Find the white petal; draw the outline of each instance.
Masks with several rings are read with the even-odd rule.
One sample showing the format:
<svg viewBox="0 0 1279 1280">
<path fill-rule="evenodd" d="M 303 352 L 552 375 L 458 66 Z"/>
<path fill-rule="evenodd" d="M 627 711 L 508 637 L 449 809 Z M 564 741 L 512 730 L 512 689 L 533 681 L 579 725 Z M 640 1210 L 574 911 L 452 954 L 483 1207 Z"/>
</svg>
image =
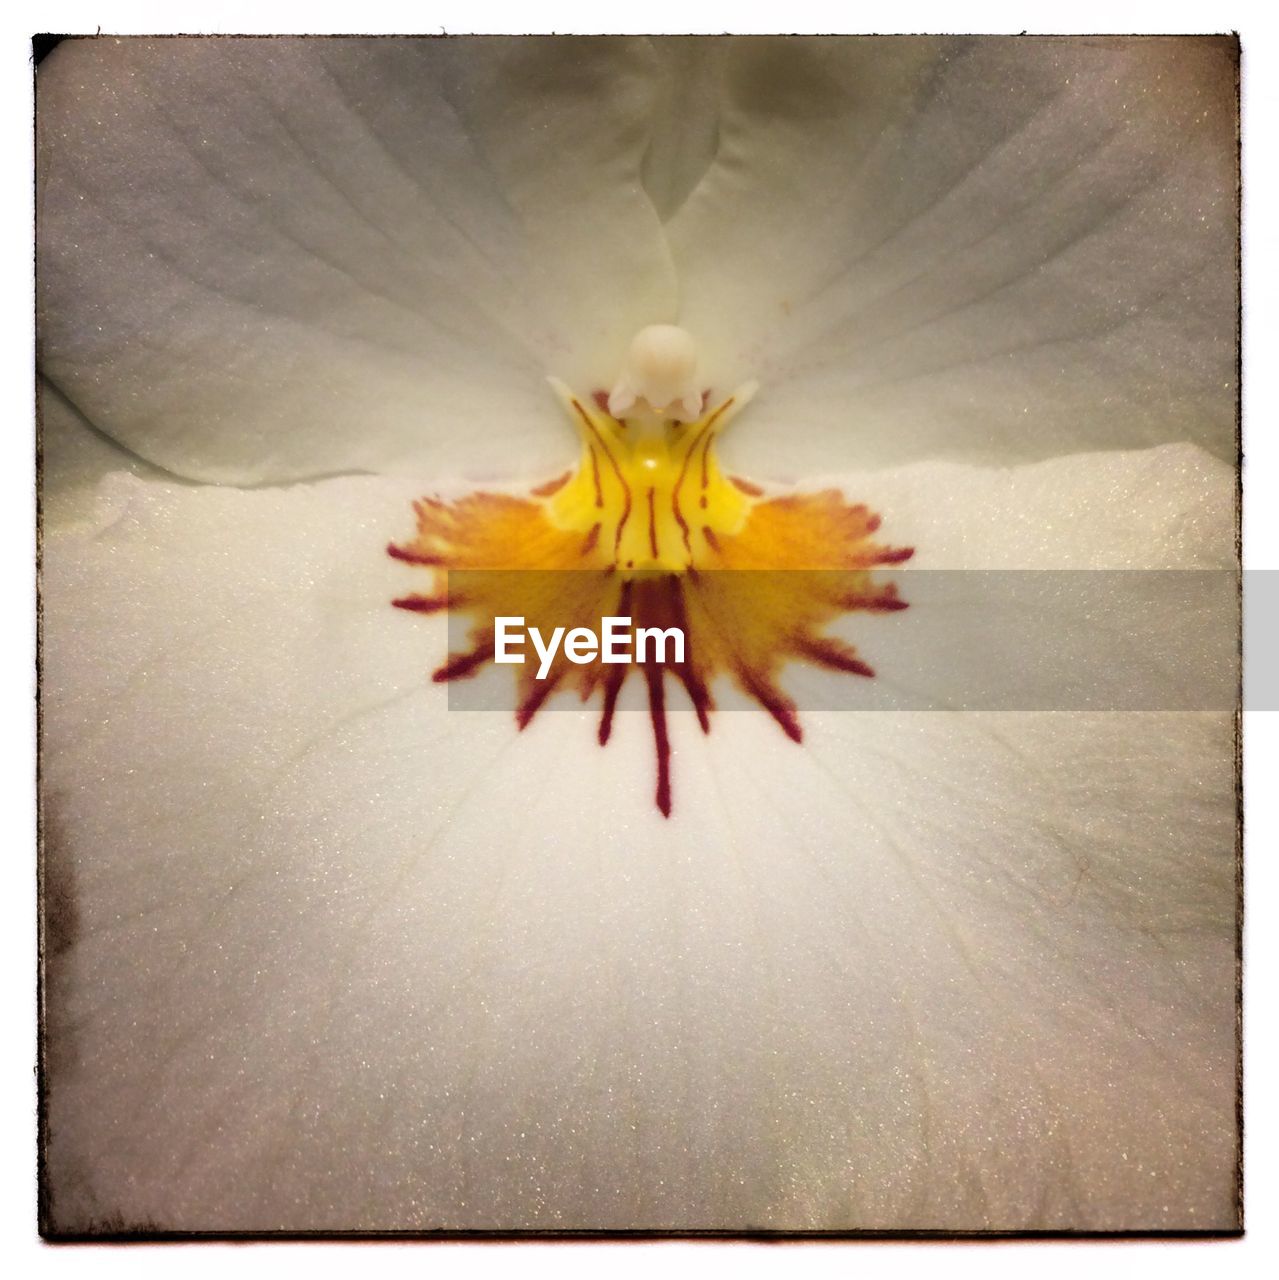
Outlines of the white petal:
<svg viewBox="0 0 1279 1280">
<path fill-rule="evenodd" d="M 405 486 L 368 478 L 253 492 L 178 487 L 120 475 L 99 494 L 110 521 L 51 536 L 45 562 L 45 876 L 49 929 L 49 1176 L 55 1225 L 227 1230 L 430 1228 L 1225 1228 L 1234 1222 L 1234 799 L 1232 727 L 1228 715 L 808 715 L 800 748 L 761 715 L 722 713 L 704 739 L 689 714 L 672 715 L 676 809 L 668 822 L 655 813 L 647 719 L 625 713 L 603 752 L 589 711 L 546 709 L 521 736 L 505 714 L 453 711 L 425 673 L 443 653 L 444 627 L 387 606 L 417 578 L 380 554 L 403 524 Z M 1006 493 L 1010 536 L 1028 564 L 1041 555 L 1033 524 L 1012 519 L 1047 495 L 1107 514 L 1126 564 L 1149 539 L 1166 561 L 1186 524 L 1206 531 L 1232 490 L 1228 470 L 1174 452 L 1110 457 L 1091 474 L 1069 460 L 990 477 L 945 466 L 908 472 L 925 510 L 956 489 Z M 1148 488 L 1161 472 L 1179 494 L 1139 532 L 1101 495 Z M 962 538 L 966 507 L 953 501 L 950 555 Z"/>
<path fill-rule="evenodd" d="M 651 41 L 659 69 L 651 136 L 642 167 L 644 186 L 664 222 L 676 213 L 712 164 L 719 146 L 723 61 L 730 47 L 729 40 L 699 37 L 658 37 Z"/>
<path fill-rule="evenodd" d="M 156 478 L 164 478 L 164 473 L 124 450 L 92 427 L 56 388 L 41 379 L 38 386 L 39 454 L 42 528 L 47 532 L 83 522 L 93 523 L 102 519 L 100 485 L 105 476 L 121 471 Z"/>
<path fill-rule="evenodd" d="M 740 465 L 757 473 L 799 475 L 824 468 L 893 464 L 929 457 L 1014 461 L 1072 451 L 1190 440 L 1231 459 L 1235 441 L 1236 219 L 1234 44 L 1220 40 L 985 39 L 943 42 L 909 39 L 743 41 L 728 53 L 717 160 L 669 226 L 681 282 L 680 323 L 703 338 L 710 381 L 719 387 L 757 376 L 763 396 L 734 434 Z"/>
<path fill-rule="evenodd" d="M 1079 454 L 1014 467 L 979 468 L 951 462 L 925 462 L 890 470 L 828 476 L 809 482 L 837 486 L 886 517 L 882 535 L 893 544 L 916 548 L 908 568 L 932 570 L 1230 570 L 1236 568 L 1237 479 L 1234 467 L 1190 444 L 1171 444 L 1148 450 Z"/>
<path fill-rule="evenodd" d="M 808 1223 L 894 1226 L 1120 1228 L 1233 1223 L 1234 1132 L 1232 727 L 1228 717 L 1033 715 L 853 716 L 806 714 L 807 753 L 777 753 L 754 717 L 738 743 L 712 743 L 734 780 L 737 844 L 746 873 L 768 898 L 766 964 L 776 993 L 758 1040 L 788 1048 L 774 1081 L 791 1105 L 778 1108 L 790 1170 L 809 1195 L 801 1204 Z"/>
<path fill-rule="evenodd" d="M 674 284 L 659 224 L 638 180 L 653 89 L 653 54 L 643 42 L 511 40 L 100 40 L 67 42 L 50 55 L 39 74 L 41 353 L 44 372 L 94 425 L 149 461 L 189 477 L 251 483 L 361 470 L 483 474 L 544 467 L 560 446 L 561 422 L 543 381 L 552 372 L 585 389 L 610 380 L 631 335 L 645 323 L 671 318 Z"/>
</svg>

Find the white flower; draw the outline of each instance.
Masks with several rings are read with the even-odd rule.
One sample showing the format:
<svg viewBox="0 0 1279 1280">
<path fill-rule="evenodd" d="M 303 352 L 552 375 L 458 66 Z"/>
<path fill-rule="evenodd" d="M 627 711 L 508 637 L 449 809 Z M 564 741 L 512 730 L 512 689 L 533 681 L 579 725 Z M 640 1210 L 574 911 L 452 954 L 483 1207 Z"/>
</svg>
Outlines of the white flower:
<svg viewBox="0 0 1279 1280">
<path fill-rule="evenodd" d="M 1234 562 L 1234 58 L 1227 41 L 847 41 L 74 41 L 39 70 L 41 366 L 44 379 L 44 764 L 48 1229 L 1231 1229 L 1235 1219 L 1234 732 L 1228 713 L 807 713 L 798 747 L 764 715 L 726 715 L 705 738 L 690 715 L 671 713 L 678 805 L 668 822 L 652 806 L 650 743 L 634 723 L 597 748 L 587 711 L 544 715 L 517 736 L 509 713 L 455 712 L 428 673 L 447 645 L 442 624 L 391 610 L 416 571 L 382 555 L 424 491 L 543 480 L 573 458 L 548 374 L 584 395 L 615 390 L 629 340 L 644 325 L 678 323 L 696 335 L 708 387 L 761 386 L 723 446 L 733 468 L 762 481 L 836 481 L 928 568 L 1229 568 Z M 911 611 L 853 635 L 886 674 Z M 1169 633 L 1207 625 L 1168 615 Z"/>
</svg>

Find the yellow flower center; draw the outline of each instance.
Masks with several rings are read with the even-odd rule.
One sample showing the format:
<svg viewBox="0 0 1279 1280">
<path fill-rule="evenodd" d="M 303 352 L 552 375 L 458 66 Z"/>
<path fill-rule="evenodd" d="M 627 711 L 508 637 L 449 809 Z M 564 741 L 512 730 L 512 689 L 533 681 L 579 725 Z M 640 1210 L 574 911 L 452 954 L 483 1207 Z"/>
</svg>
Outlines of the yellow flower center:
<svg viewBox="0 0 1279 1280">
<path fill-rule="evenodd" d="M 598 567 L 610 565 L 627 574 L 646 571 L 680 572 L 709 563 L 719 538 L 740 533 L 760 490 L 725 478 L 715 457 L 715 439 L 754 391 L 746 386 L 690 424 L 664 420 L 648 411 L 623 421 L 577 397 L 561 383 L 553 382 L 579 433 L 584 451 L 576 471 L 566 475 L 561 486 L 548 491 L 547 517 L 556 528 L 580 532 L 594 542 L 587 558 Z"/>
<path fill-rule="evenodd" d="M 671 812 L 670 749 L 665 710 L 665 676 L 674 675 L 689 695 L 703 731 L 709 731 L 714 682 L 725 676 L 768 711 L 793 741 L 803 738 L 795 706 L 776 681 L 787 661 L 802 661 L 868 678 L 874 673 L 850 645 L 823 633 L 833 620 L 852 610 L 888 611 L 905 607 L 892 584 L 873 581 L 871 568 L 908 559 L 912 550 L 885 548 L 872 540 L 880 519 L 835 491 L 766 495 L 760 487 L 720 471 L 716 439 L 756 390 L 751 384 L 715 404 L 690 388 L 692 365 L 682 331 L 660 325 L 638 336 L 628 367 L 612 394 L 581 397 L 552 379 L 582 443 L 577 467 L 521 496 L 480 492 L 448 504 L 430 497 L 414 504 L 418 529 L 412 542 L 387 548 L 392 556 L 432 572 L 431 590 L 397 598 L 395 606 L 412 612 L 463 611 L 472 619 L 468 650 L 451 656 L 433 675 L 437 682 L 466 678 L 495 658 L 499 618 L 517 617 L 544 636 L 580 628 L 598 632 L 605 617 L 632 617 L 635 627 L 676 628 L 685 635 L 684 655 L 656 651 L 638 664 L 645 678 L 657 760 L 656 802 L 663 815 Z M 568 656 L 567 645 L 544 663 L 516 667 L 516 724 L 523 730 L 552 691 L 573 688 L 583 700 L 601 691 L 600 744 L 609 740 L 618 696 L 631 665 Z"/>
</svg>

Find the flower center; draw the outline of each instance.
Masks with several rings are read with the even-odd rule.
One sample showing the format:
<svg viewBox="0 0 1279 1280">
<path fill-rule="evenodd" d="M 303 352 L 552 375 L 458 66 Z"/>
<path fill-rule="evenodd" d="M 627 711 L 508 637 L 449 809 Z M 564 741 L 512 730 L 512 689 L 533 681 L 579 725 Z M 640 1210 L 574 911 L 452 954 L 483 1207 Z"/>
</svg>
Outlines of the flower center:
<svg viewBox="0 0 1279 1280">
<path fill-rule="evenodd" d="M 673 421 L 632 400 L 632 417 L 620 420 L 599 407 L 603 393 L 584 401 L 558 381 L 551 381 L 577 428 L 583 451 L 577 470 L 539 491 L 548 499 L 547 516 L 557 529 L 578 531 L 591 541 L 592 562 L 628 573 L 658 570 L 680 572 L 709 562 L 719 538 L 740 533 L 760 492 L 757 487 L 727 478 L 720 469 L 713 449 L 718 436 L 755 391 L 754 384 L 746 386 L 688 423 Z M 697 392 L 699 407 L 707 401 L 707 395 Z"/>
<path fill-rule="evenodd" d="M 673 675 L 686 689 L 703 731 L 709 732 L 713 682 L 725 676 L 769 713 L 794 742 L 803 739 L 795 705 L 776 681 L 786 662 L 800 661 L 868 678 L 874 673 L 849 644 L 823 633 L 844 612 L 904 609 L 893 585 L 873 581 L 872 568 L 907 560 L 912 549 L 890 549 L 872 541 L 880 518 L 833 490 L 767 496 L 759 486 L 721 472 L 715 450 L 717 438 L 757 389 L 750 383 L 717 403 L 696 387 L 695 348 L 689 335 L 671 326 L 653 326 L 637 335 L 614 390 L 583 398 L 555 379 L 550 380 L 581 439 L 577 467 L 521 496 L 477 492 L 450 504 L 429 497 L 414 504 L 418 529 L 414 541 L 387 548 L 394 558 L 431 570 L 432 590 L 401 597 L 392 603 L 407 612 L 464 611 L 472 620 L 469 645 L 433 673 L 437 682 L 468 678 L 497 656 L 498 619 L 520 618 L 540 635 L 597 629 L 605 618 L 630 617 L 637 628 L 676 629 L 686 638 L 682 651 L 660 648 L 637 662 L 645 681 L 657 760 L 656 804 L 664 815 L 671 813 L 670 744 L 666 726 L 665 677 Z M 570 655 L 566 647 L 542 663 L 520 666 L 516 676 L 516 724 L 522 730 L 556 688 L 573 688 L 584 699 L 601 692 L 600 744 L 609 741 L 618 694 L 632 666 Z"/>
</svg>

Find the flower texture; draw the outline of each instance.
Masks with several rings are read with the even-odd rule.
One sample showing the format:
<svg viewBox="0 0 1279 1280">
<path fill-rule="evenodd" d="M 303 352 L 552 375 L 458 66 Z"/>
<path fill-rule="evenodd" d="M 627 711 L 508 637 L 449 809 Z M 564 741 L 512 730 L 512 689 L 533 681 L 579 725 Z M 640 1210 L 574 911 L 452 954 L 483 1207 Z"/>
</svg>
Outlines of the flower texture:
<svg viewBox="0 0 1279 1280">
<path fill-rule="evenodd" d="M 49 1232 L 339 1230 L 1231 1230 L 1236 1227 L 1234 726 L 1230 707 L 916 710 L 885 704 L 918 637 L 944 632 L 953 650 L 918 679 L 960 662 L 956 622 L 927 607 L 924 570 L 1232 570 L 1235 565 L 1235 47 L 1228 40 L 881 39 L 68 40 L 38 70 L 39 345 L 43 479 L 44 1228 Z M 829 599 L 737 605 L 732 638 L 624 684 L 584 666 L 548 688 L 487 667 L 483 626 L 537 571 L 583 568 L 583 617 L 597 612 L 599 583 L 658 619 L 709 606 L 688 584 L 711 568 L 852 573 Z M 1189 645 L 1206 673 L 1235 661 L 1204 611 L 1149 607 L 1150 634 Z M 472 649 L 453 647 L 438 596 L 469 604 L 448 570 L 521 571 L 472 608 Z M 734 687 L 752 702 L 705 729 L 709 704 Z M 472 660 L 466 681 L 431 680 L 450 652 Z M 1049 601 L 1033 620 L 1046 637 L 1065 620 Z M 1106 617 L 1137 613 L 1116 586 Z"/>
</svg>

